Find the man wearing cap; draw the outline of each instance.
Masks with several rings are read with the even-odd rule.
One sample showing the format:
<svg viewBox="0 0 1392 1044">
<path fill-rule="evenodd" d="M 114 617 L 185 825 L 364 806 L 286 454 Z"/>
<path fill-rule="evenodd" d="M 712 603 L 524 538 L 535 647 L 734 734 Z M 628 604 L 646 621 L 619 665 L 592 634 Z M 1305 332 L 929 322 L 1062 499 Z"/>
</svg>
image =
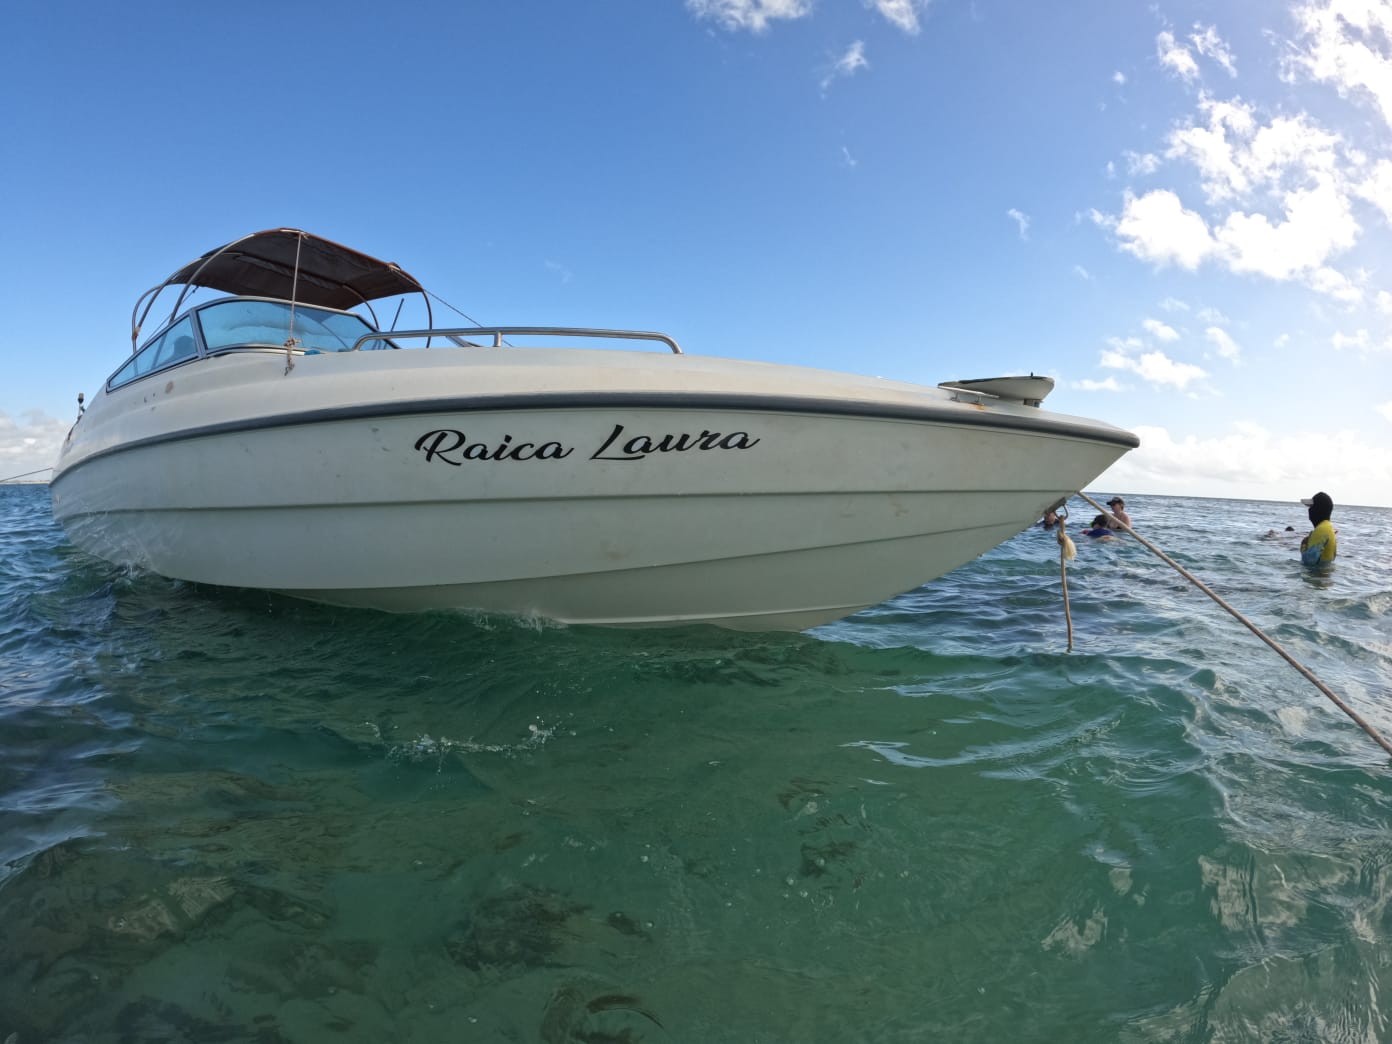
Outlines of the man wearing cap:
<svg viewBox="0 0 1392 1044">
<path fill-rule="evenodd" d="M 1330 520 L 1334 504 L 1328 493 L 1318 492 L 1313 497 L 1302 499 L 1302 503 L 1308 507 L 1308 517 L 1314 529 L 1301 542 L 1301 554 L 1303 565 L 1316 566 L 1334 561 L 1337 553 L 1337 534 Z"/>
<path fill-rule="evenodd" d="M 1107 529 L 1119 530 L 1123 528 L 1120 523 L 1130 526 L 1131 520 L 1125 510 L 1125 501 L 1119 496 L 1114 496 L 1107 504 L 1114 518 L 1107 520 Z"/>
</svg>

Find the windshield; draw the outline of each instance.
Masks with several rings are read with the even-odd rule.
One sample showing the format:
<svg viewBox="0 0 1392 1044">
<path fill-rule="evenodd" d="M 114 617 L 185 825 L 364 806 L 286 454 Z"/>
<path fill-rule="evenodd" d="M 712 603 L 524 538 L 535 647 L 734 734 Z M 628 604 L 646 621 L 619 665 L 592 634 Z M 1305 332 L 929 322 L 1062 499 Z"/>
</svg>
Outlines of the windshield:
<svg viewBox="0 0 1392 1044">
<path fill-rule="evenodd" d="M 302 350 L 332 352 L 351 350 L 358 338 L 375 330 L 358 315 L 299 305 L 294 308 L 292 332 L 291 327 L 291 308 L 288 302 L 244 299 L 230 299 L 204 306 L 198 313 L 207 350 L 212 353 L 225 348 L 252 345 L 284 346 L 286 339 L 292 336 L 299 340 Z M 368 347 L 381 347 L 383 342 L 369 342 Z"/>
</svg>

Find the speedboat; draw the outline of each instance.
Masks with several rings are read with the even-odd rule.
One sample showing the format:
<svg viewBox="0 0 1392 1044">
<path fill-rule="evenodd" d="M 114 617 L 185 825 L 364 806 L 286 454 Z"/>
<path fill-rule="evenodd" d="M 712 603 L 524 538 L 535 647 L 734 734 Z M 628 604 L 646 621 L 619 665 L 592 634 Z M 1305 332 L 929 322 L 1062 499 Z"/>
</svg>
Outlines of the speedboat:
<svg viewBox="0 0 1392 1044">
<path fill-rule="evenodd" d="M 751 630 L 798 630 L 842 618 L 942 575 L 1016 535 L 1139 443 L 1134 434 L 1098 421 L 1047 412 L 1040 405 L 1054 381 L 1036 375 L 946 382 L 936 388 L 796 366 L 685 354 L 671 336 L 644 331 L 436 324 L 434 295 L 399 267 L 295 228 L 257 232 L 204 254 L 140 297 L 132 316 L 132 351 L 84 407 L 61 449 L 51 486 L 55 516 L 78 548 L 114 563 L 202 584 L 264 589 L 320 602 L 393 611 L 474 610 L 599 625 L 713 624 Z M 381 320 L 394 298 L 424 304 L 426 323 L 402 330 Z M 140 339 L 157 299 L 175 303 L 150 337 Z"/>
</svg>

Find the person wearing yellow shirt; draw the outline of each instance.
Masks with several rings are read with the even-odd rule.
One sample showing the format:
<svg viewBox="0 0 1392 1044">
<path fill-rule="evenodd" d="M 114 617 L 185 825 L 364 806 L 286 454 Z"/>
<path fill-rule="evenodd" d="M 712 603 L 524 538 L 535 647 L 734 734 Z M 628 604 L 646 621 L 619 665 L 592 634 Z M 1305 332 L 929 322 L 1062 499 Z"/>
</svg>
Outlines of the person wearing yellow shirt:
<svg viewBox="0 0 1392 1044">
<path fill-rule="evenodd" d="M 1313 528 L 1312 532 L 1301 540 L 1301 554 L 1303 565 L 1316 566 L 1334 561 L 1337 553 L 1337 532 L 1330 521 L 1334 504 L 1328 493 L 1318 492 L 1313 497 L 1301 500 L 1308 508 L 1308 516 Z"/>
</svg>

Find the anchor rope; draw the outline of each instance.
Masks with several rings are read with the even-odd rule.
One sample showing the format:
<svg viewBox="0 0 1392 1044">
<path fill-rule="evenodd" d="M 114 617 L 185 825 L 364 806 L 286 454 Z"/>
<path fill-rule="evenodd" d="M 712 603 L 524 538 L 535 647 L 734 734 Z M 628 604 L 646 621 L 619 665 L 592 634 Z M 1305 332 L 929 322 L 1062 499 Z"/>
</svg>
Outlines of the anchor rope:
<svg viewBox="0 0 1392 1044">
<path fill-rule="evenodd" d="M 1318 678 L 1310 669 L 1298 661 L 1277 642 L 1266 634 L 1239 611 L 1233 607 L 1207 585 L 1120 519 L 1086 494 L 1079 491 L 1078 495 L 1139 541 L 1145 547 L 1183 576 L 1256 635 L 1309 681 L 1391 756 L 1392 744 L 1373 726 Z"/>
<path fill-rule="evenodd" d="M 51 466 L 16 475 L 10 476 L 6 478 L 0 479 L 0 483 L 7 483 L 18 479 L 23 478 L 53 470 Z"/>
<path fill-rule="evenodd" d="M 1073 651 L 1073 626 L 1069 601 L 1067 574 L 1067 561 L 1077 556 L 1076 546 L 1066 532 L 1068 514 L 1066 506 L 1060 505 L 1056 512 L 1058 521 L 1057 525 L 1058 531 L 1056 535 L 1060 553 L 1060 567 L 1061 583 L 1067 631 L 1067 651 Z"/>
</svg>

